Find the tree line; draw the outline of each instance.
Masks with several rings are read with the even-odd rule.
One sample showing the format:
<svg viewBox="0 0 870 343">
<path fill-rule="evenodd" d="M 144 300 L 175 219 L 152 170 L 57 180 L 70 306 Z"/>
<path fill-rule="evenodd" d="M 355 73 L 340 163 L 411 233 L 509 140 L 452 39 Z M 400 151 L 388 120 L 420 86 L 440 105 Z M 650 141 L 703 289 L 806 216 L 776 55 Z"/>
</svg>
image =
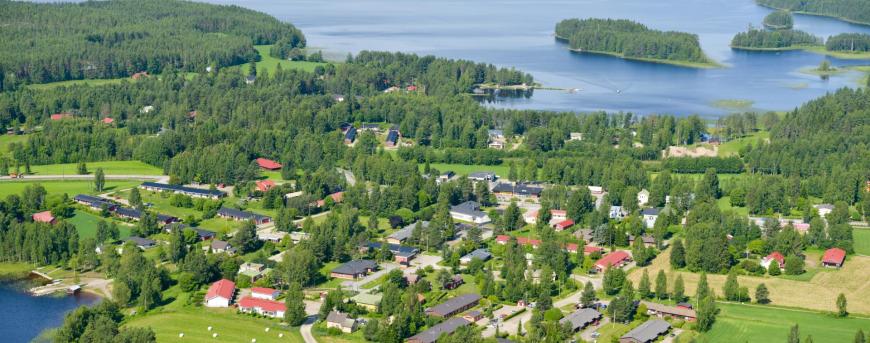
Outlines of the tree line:
<svg viewBox="0 0 870 343">
<path fill-rule="evenodd" d="M 855 22 L 865 24 L 870 23 L 870 3 L 862 0 L 756 0 L 757 3 L 764 6 L 796 12 L 803 12 L 820 15 L 836 17 Z"/>
<path fill-rule="evenodd" d="M 813 35 L 803 31 L 787 29 L 775 30 L 771 30 L 750 28 L 748 31 L 739 33 L 734 36 L 731 43 L 731 47 L 738 48 L 773 49 L 786 48 L 797 46 L 816 45 L 822 44 L 822 39 Z"/>
</svg>

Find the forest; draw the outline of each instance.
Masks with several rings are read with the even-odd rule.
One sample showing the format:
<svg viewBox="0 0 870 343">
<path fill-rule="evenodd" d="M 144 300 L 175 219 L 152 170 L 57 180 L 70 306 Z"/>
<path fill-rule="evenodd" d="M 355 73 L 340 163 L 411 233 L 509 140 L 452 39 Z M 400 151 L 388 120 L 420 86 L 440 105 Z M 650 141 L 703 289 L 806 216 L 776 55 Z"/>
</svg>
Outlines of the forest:
<svg viewBox="0 0 870 343">
<path fill-rule="evenodd" d="M 863 0 L 755 0 L 759 5 L 795 12 L 802 12 L 811 14 L 835 17 L 858 23 L 866 24 L 870 24 L 870 2 Z"/>
<path fill-rule="evenodd" d="M 828 51 L 866 52 L 870 51 L 870 35 L 857 33 L 843 33 L 841 34 L 835 35 L 828 38 L 825 44 Z"/>
<path fill-rule="evenodd" d="M 702 51 L 697 35 L 688 33 L 669 31 L 665 32 L 651 29 L 639 23 L 622 19 L 567 19 L 557 23 L 555 31 L 558 38 L 568 42 L 571 49 L 581 51 L 613 53 L 628 58 L 666 60 L 705 63 L 710 62 Z"/>
<path fill-rule="evenodd" d="M 0 1 L 0 20 L 5 24 L 0 27 L 0 89 L 9 89 L 21 84 L 80 79 L 127 77 L 139 72 L 160 73 L 170 66 L 178 70 L 203 72 L 208 67 L 215 68 L 244 63 L 258 57 L 252 45 L 280 43 L 294 47 L 305 47 L 305 38 L 299 29 L 265 14 L 235 6 L 222 6 L 173 0 L 141 1 L 124 0 L 120 1 L 88 1 L 80 3 L 34 3 L 15 1 Z"/>
<path fill-rule="evenodd" d="M 792 29 L 793 25 L 793 17 L 790 12 L 782 10 L 772 12 L 763 19 L 763 25 L 767 28 L 777 30 L 785 30 Z"/>
<path fill-rule="evenodd" d="M 734 36 L 731 43 L 732 48 L 745 49 L 776 49 L 789 48 L 799 46 L 818 45 L 822 44 L 822 39 L 812 35 L 803 31 L 786 29 L 787 30 L 771 30 L 750 28 L 748 31 L 739 33 Z"/>
</svg>

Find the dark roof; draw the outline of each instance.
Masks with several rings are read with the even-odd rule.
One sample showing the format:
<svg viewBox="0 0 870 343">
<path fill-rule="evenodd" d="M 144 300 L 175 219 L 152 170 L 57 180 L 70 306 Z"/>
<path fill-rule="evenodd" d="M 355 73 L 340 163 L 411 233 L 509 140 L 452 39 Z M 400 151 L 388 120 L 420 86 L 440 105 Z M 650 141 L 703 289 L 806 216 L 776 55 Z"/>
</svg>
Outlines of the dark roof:
<svg viewBox="0 0 870 343">
<path fill-rule="evenodd" d="M 659 336 L 669 330 L 670 326 L 666 321 L 659 319 L 654 319 L 646 322 L 625 334 L 620 338 L 630 338 L 640 342 L 649 342 L 654 340 Z"/>
<path fill-rule="evenodd" d="M 515 184 L 505 183 L 499 183 L 491 190 L 496 193 L 510 193 L 524 195 L 532 195 L 536 196 L 540 195 L 543 190 L 543 187 L 520 183 Z"/>
<path fill-rule="evenodd" d="M 388 238 L 396 239 L 402 241 L 408 239 L 412 235 L 417 223 L 415 223 L 408 225 L 397 231 L 389 235 Z M 429 221 L 422 221 L 421 227 L 425 229 L 429 226 Z"/>
<path fill-rule="evenodd" d="M 89 204 L 95 207 L 100 207 L 104 204 L 110 207 L 116 205 L 108 200 L 102 198 L 83 194 L 79 194 L 74 197 L 74 201 L 84 202 Z"/>
<path fill-rule="evenodd" d="M 438 305 L 431 308 L 426 311 L 444 316 L 454 313 L 460 309 L 464 308 L 470 304 L 478 301 L 482 298 L 477 294 L 464 294 L 452 298 L 443 303 Z"/>
<path fill-rule="evenodd" d="M 264 219 L 271 218 L 268 216 L 259 214 L 251 212 L 244 211 L 237 209 L 226 207 L 221 207 L 218 212 L 219 215 L 227 216 L 237 218 L 246 219 L 254 219 L 257 221 Z"/>
<path fill-rule="evenodd" d="M 488 250 L 481 248 L 473 251 L 467 254 L 460 259 L 464 259 L 468 258 L 469 260 L 477 258 L 478 259 L 482 261 L 485 261 L 491 258 L 491 254 Z"/>
<path fill-rule="evenodd" d="M 143 247 L 149 247 L 154 245 L 157 243 L 153 240 L 136 236 L 131 236 L 126 240 L 132 242 L 138 246 Z"/>
<path fill-rule="evenodd" d="M 207 196 L 214 196 L 221 197 L 225 195 L 225 193 L 221 191 L 217 190 L 204 189 L 188 187 L 178 185 L 174 185 L 152 182 L 144 182 L 141 187 L 155 188 L 168 191 L 178 192 L 189 193 Z"/>
<path fill-rule="evenodd" d="M 179 221 L 179 218 L 172 216 L 165 215 L 161 214 L 157 214 L 157 220 L 161 222 L 175 222 Z"/>
<path fill-rule="evenodd" d="M 345 137 L 344 138 L 352 142 L 354 141 L 357 134 L 357 129 L 351 126 L 352 127 L 349 127 L 345 133 Z"/>
<path fill-rule="evenodd" d="M 462 327 L 469 325 L 470 322 L 462 318 L 456 317 L 447 320 L 413 336 L 408 339 L 410 341 L 425 343 L 435 343 L 442 334 L 450 334 Z"/>
<path fill-rule="evenodd" d="M 419 249 L 413 247 L 387 243 L 389 249 L 392 254 L 400 256 L 411 256 L 416 255 L 419 251 Z M 380 249 L 383 243 L 377 242 L 369 242 L 365 244 L 369 249 L 374 250 Z"/>
<path fill-rule="evenodd" d="M 487 213 L 480 211 L 481 204 L 473 201 L 468 201 L 451 207 L 449 211 L 477 217 L 483 217 Z"/>
<path fill-rule="evenodd" d="M 658 216 L 661 211 L 661 209 L 659 208 L 646 208 L 648 209 L 644 209 L 641 213 L 643 215 L 654 215 Z"/>
<path fill-rule="evenodd" d="M 368 270 L 372 270 L 377 268 L 377 262 L 370 260 L 352 260 L 341 265 L 333 269 L 332 272 L 335 273 L 347 275 L 352 275 L 365 274 Z"/>
<path fill-rule="evenodd" d="M 136 209 L 124 207 L 117 207 L 114 212 L 121 216 L 133 218 L 141 218 L 142 212 Z"/>
<path fill-rule="evenodd" d="M 561 325 L 569 321 L 573 330 L 576 330 L 584 327 L 598 319 L 602 317 L 602 314 L 595 310 L 590 308 L 585 308 L 576 311 L 563 318 L 559 321 Z"/>
<path fill-rule="evenodd" d="M 398 136 L 399 132 L 396 130 L 390 130 L 387 135 L 386 141 L 388 142 L 392 142 L 394 145 L 398 140 Z"/>
</svg>

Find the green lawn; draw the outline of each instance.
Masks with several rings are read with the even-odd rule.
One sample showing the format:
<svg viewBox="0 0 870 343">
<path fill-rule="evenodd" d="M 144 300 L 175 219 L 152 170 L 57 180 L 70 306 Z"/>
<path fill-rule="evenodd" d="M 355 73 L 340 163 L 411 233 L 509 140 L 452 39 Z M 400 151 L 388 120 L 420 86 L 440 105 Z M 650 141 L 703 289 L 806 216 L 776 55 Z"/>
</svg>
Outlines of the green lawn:
<svg viewBox="0 0 870 343">
<path fill-rule="evenodd" d="M 20 275 L 27 275 L 30 271 L 34 269 L 34 265 L 27 263 L 20 263 L 4 262 L 0 264 L 0 281 L 5 277 L 10 276 L 16 277 Z"/>
<path fill-rule="evenodd" d="M 769 131 L 758 131 L 744 137 L 731 140 L 727 142 L 722 143 L 719 147 L 718 155 L 721 156 L 737 155 L 740 149 L 751 143 L 751 144 L 755 144 L 760 139 L 764 140 L 769 138 Z"/>
<path fill-rule="evenodd" d="M 853 232 L 854 249 L 856 253 L 864 255 L 870 255 L 870 230 L 866 229 L 854 229 Z"/>
<path fill-rule="evenodd" d="M 505 164 L 499 165 L 473 165 L 455 164 L 433 163 L 429 166 L 443 173 L 447 171 L 452 171 L 460 175 L 467 175 L 474 172 L 480 172 L 487 171 L 494 172 L 500 178 L 507 178 L 509 173 L 509 166 Z M 424 170 L 425 164 L 420 164 L 420 170 Z"/>
<path fill-rule="evenodd" d="M 257 62 L 257 71 L 258 75 L 264 75 L 273 72 L 277 67 L 280 64 L 283 70 L 298 69 L 312 73 L 316 66 L 323 66 L 327 63 L 300 61 L 294 61 L 278 59 L 269 55 L 271 45 L 259 45 L 255 47 L 261 57 L 261 61 Z M 247 75 L 249 68 L 248 63 L 241 66 L 242 72 Z"/>
<path fill-rule="evenodd" d="M 837 318 L 827 314 L 803 310 L 796 310 L 758 305 L 747 305 L 719 303 L 718 306 L 721 311 L 717 318 L 712 330 L 702 336 L 701 342 L 780 342 L 786 339 L 791 326 L 798 323 L 802 339 L 811 334 L 816 342 L 851 342 L 857 330 L 870 328 L 870 318 Z"/>
<path fill-rule="evenodd" d="M 732 210 L 743 216 L 748 216 L 748 209 L 745 207 L 733 207 L 730 203 L 730 196 L 725 196 L 717 200 L 717 204 L 720 210 Z"/>
<path fill-rule="evenodd" d="M 106 218 L 102 218 L 98 216 L 82 210 L 76 210 L 74 216 L 66 220 L 68 222 L 72 224 L 77 228 L 80 238 L 86 238 L 95 237 L 97 225 L 100 220 L 105 220 L 110 221 L 113 219 Z M 118 226 L 120 233 L 120 238 L 123 239 L 130 236 L 131 227 L 124 223 L 118 222 Z"/>
<path fill-rule="evenodd" d="M 62 81 L 40 84 L 35 84 L 29 85 L 26 87 L 35 90 L 46 90 L 55 88 L 59 87 L 70 86 L 84 85 L 91 86 L 99 86 L 109 84 L 120 84 L 123 80 L 127 80 L 132 81 L 132 79 L 128 77 L 123 78 L 105 79 L 96 79 L 74 80 Z"/>
<path fill-rule="evenodd" d="M 124 326 L 150 327 L 156 334 L 158 342 L 251 342 L 254 338 L 258 343 L 281 342 L 303 342 L 299 329 L 294 327 L 289 328 L 279 325 L 279 320 L 258 318 L 236 313 L 234 309 L 182 308 L 177 311 L 149 314 L 140 317 L 136 317 L 124 324 Z M 184 338 L 179 338 L 180 333 L 184 334 Z M 212 326 L 212 331 L 208 331 L 208 326 Z M 284 338 L 278 338 L 279 334 L 283 334 Z M 212 337 L 215 333 L 218 337 Z M 265 328 L 269 328 L 268 333 Z"/>
<path fill-rule="evenodd" d="M 92 174 L 98 168 L 102 168 L 106 175 L 162 175 L 163 172 L 161 168 L 152 166 L 139 161 L 105 161 L 103 162 L 88 162 L 86 165 L 88 172 Z M 36 165 L 31 166 L 32 173 L 36 175 L 72 175 L 77 174 L 77 163 L 68 163 L 66 164 Z"/>
<path fill-rule="evenodd" d="M 9 152 L 8 148 L 11 143 L 22 143 L 27 141 L 29 135 L 8 135 L 2 134 L 0 137 L 0 156 Z"/>
<path fill-rule="evenodd" d="M 80 194 L 93 194 L 97 193 L 93 189 L 92 182 L 88 181 L 5 181 L 0 183 L 0 198 L 4 198 L 11 194 L 20 194 L 26 186 L 36 184 L 41 184 L 49 194 L 58 193 L 66 193 L 71 197 Z M 109 191 L 133 187 L 141 183 L 137 181 L 106 181 L 105 191 Z"/>
</svg>

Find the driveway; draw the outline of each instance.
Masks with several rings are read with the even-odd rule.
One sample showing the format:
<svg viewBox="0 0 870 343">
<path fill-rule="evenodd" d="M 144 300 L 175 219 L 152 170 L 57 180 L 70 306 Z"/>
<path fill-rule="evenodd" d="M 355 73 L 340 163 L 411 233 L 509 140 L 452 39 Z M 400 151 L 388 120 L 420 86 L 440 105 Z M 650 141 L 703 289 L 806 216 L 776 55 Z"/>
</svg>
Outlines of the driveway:
<svg viewBox="0 0 870 343">
<path fill-rule="evenodd" d="M 312 328 L 317 319 L 321 302 L 316 301 L 304 300 L 305 307 L 305 311 L 308 316 L 305 321 L 300 327 L 300 331 L 303 338 L 306 343 L 316 343 L 317 341 L 314 337 L 312 333 Z"/>
</svg>

